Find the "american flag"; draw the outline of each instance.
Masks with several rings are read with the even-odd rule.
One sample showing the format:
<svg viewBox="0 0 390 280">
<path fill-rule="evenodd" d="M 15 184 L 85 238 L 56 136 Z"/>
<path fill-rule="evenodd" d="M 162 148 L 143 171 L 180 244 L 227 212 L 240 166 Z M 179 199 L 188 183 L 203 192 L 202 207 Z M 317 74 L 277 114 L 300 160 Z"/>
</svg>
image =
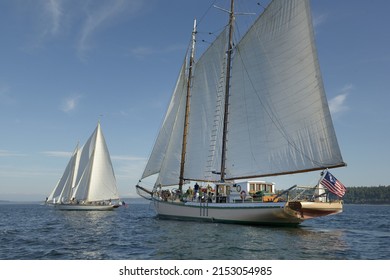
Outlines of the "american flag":
<svg viewBox="0 0 390 280">
<path fill-rule="evenodd" d="M 326 171 L 326 173 L 322 180 L 321 179 L 321 184 L 325 186 L 329 191 L 335 194 L 340 197 L 343 197 L 346 191 L 346 187 L 339 181 L 328 171 Z"/>
</svg>

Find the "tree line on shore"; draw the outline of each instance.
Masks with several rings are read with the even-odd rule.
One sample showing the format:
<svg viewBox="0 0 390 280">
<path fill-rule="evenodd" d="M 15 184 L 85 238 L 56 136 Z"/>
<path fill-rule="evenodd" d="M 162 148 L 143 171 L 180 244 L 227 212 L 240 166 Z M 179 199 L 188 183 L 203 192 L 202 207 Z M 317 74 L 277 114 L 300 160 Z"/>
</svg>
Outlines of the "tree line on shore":
<svg viewBox="0 0 390 280">
<path fill-rule="evenodd" d="M 343 198 L 344 203 L 349 204 L 390 204 L 390 185 L 386 186 L 378 185 L 380 186 L 374 186 L 366 187 L 368 186 L 352 187 L 347 187 L 347 191 Z"/>
</svg>

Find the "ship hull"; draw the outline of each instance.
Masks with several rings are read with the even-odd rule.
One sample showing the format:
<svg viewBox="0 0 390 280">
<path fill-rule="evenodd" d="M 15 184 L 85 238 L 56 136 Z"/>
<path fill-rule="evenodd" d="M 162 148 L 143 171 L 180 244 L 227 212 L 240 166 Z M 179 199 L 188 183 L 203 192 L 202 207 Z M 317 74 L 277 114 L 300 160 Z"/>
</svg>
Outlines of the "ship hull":
<svg viewBox="0 0 390 280">
<path fill-rule="evenodd" d="M 55 204 L 54 207 L 58 210 L 77 211 L 110 211 L 118 207 L 115 205 L 96 205 L 78 204 Z"/>
<path fill-rule="evenodd" d="M 249 203 L 245 204 L 233 203 L 216 203 L 176 202 L 172 202 L 155 199 L 153 202 L 157 215 L 162 218 L 185 220 L 193 220 L 211 222 L 243 224 L 266 225 L 279 225 L 292 226 L 297 225 L 305 220 L 299 213 L 289 212 L 285 211 L 285 203 Z"/>
</svg>

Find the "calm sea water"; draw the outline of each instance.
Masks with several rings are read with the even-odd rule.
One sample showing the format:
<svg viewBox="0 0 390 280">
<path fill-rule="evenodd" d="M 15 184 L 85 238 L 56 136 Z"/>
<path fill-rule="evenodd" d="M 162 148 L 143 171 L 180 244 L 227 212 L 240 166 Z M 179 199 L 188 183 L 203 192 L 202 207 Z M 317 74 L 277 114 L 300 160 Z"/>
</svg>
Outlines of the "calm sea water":
<svg viewBox="0 0 390 280">
<path fill-rule="evenodd" d="M 390 206 L 345 205 L 344 213 L 305 222 L 301 226 L 292 228 L 251 226 L 181 221 L 161 220 L 155 217 L 153 207 L 148 204 L 130 202 L 129 208 L 122 207 L 110 212 L 92 212 L 58 211 L 52 208 L 37 204 L 0 204 L 0 259 L 25 260 L 95 260 L 99 259 L 124 260 L 130 259 L 147 260 L 231 259 L 306 260 L 390 260 Z"/>
</svg>

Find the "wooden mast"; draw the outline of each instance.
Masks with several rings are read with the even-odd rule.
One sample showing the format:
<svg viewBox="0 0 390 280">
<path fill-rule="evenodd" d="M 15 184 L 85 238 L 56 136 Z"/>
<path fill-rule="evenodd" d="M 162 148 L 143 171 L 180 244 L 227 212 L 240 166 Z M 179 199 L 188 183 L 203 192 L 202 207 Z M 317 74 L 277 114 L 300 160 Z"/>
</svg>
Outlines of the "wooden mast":
<svg viewBox="0 0 390 280">
<path fill-rule="evenodd" d="M 228 121 L 229 107 L 230 85 L 230 78 L 231 62 L 231 58 L 233 50 L 233 36 L 234 14 L 234 0 L 231 0 L 231 4 L 229 20 L 229 41 L 227 53 L 226 77 L 225 95 L 224 114 L 223 132 L 222 139 L 222 146 L 221 169 L 221 182 L 225 182 L 225 175 L 226 153 L 226 143 L 227 139 Z"/>
<path fill-rule="evenodd" d="M 196 29 L 196 20 L 195 18 L 193 28 L 191 49 L 189 65 L 187 84 L 186 105 L 185 113 L 184 126 L 182 144 L 182 148 L 180 168 L 179 185 L 179 189 L 182 193 L 182 189 L 184 182 L 184 170 L 186 154 L 187 137 L 188 131 L 189 120 L 190 106 L 190 95 L 191 85 L 192 71 L 194 60 L 195 41 Z"/>
</svg>

